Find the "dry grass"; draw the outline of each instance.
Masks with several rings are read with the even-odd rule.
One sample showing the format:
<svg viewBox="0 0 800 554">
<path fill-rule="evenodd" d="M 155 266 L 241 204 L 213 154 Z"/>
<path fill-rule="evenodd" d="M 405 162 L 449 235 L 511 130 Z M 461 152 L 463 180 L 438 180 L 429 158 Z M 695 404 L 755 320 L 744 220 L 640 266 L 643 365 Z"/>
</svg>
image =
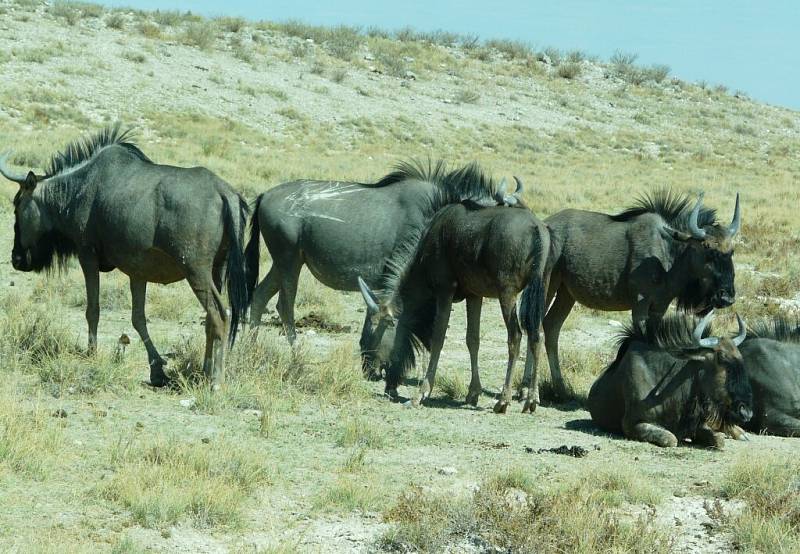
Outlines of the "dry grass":
<svg viewBox="0 0 800 554">
<path fill-rule="evenodd" d="M 41 480 L 47 478 L 55 465 L 60 448 L 63 443 L 63 433 L 51 416 L 36 405 L 30 406 L 20 398 L 0 392 L 0 481 L 5 470 L 16 472 L 28 477 Z"/>
<path fill-rule="evenodd" d="M 145 440 L 135 436 L 123 438 L 110 453 L 110 460 L 116 472 L 109 483 L 101 489 L 102 496 L 119 504 L 129 511 L 133 520 L 142 526 L 159 528 L 172 525 L 185 518 L 200 527 L 238 524 L 241 520 L 243 506 L 252 490 L 269 481 L 271 470 L 259 456 L 241 444 L 215 440 L 207 443 L 188 443 L 176 437 L 161 437 Z"/>
<path fill-rule="evenodd" d="M 747 552 L 793 552 L 800 551 L 800 482 L 797 477 L 800 473 L 800 463 L 795 459 L 750 454 L 741 458 L 738 462 L 727 474 L 721 489 L 722 494 L 729 498 L 743 500 L 748 505 L 743 513 L 729 522 L 729 527 L 734 536 L 737 546 Z"/>
<path fill-rule="evenodd" d="M 613 510 L 623 502 L 639 503 L 642 492 L 641 485 L 618 479 L 599 480 L 580 478 L 558 487 L 543 490 L 533 477 L 519 470 L 512 470 L 487 479 L 471 497 L 461 498 L 427 494 L 417 488 L 404 493 L 396 504 L 383 515 L 385 519 L 395 525 L 381 540 L 380 545 L 384 550 L 433 552 L 442 551 L 447 545 L 472 544 L 513 552 L 598 552 L 603 551 L 626 552 L 670 552 L 668 535 L 645 516 L 631 521 L 621 516 Z"/>
</svg>

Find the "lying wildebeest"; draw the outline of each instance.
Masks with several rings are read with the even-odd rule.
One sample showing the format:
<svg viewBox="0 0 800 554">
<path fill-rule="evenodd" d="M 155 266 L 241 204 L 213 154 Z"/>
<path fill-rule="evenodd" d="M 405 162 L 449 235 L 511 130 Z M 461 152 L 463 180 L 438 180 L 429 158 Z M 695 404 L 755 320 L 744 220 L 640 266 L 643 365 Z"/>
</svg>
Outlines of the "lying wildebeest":
<svg viewBox="0 0 800 554">
<path fill-rule="evenodd" d="M 598 378 L 590 389 L 587 404 L 593 420 L 602 430 L 624 434 L 627 438 L 663 446 L 674 446 L 688 438 L 695 444 L 723 447 L 725 433 L 739 438 L 742 432 L 740 427 L 752 418 L 752 393 L 741 354 L 737 347 L 744 341 L 746 334 L 744 322 L 737 315 L 739 334 L 734 339 L 706 336 L 706 328 L 713 315 L 713 309 L 696 324 L 694 318 L 672 316 L 665 318 L 655 327 L 642 323 L 629 327 L 623 334 L 616 359 Z"/>
<path fill-rule="evenodd" d="M 546 263 L 550 245 L 548 229 L 525 207 L 480 207 L 469 201 L 443 207 L 419 233 L 398 250 L 390 261 L 390 271 L 382 301 L 362 281 L 361 288 L 369 313 L 379 319 L 374 330 L 363 338 L 369 352 L 376 352 L 384 331 L 396 318 L 396 324 L 386 372 L 386 393 L 393 397 L 406 369 L 415 365 L 415 348 L 419 345 L 431 351 L 426 375 L 420 387 L 418 402 L 426 399 L 432 391 L 438 361 L 445 337 L 452 303 L 467 299 L 467 344 L 470 356 L 472 373 L 467 402 L 476 405 L 482 390 L 477 363 L 482 298 L 498 298 L 508 335 L 508 365 L 502 394 L 495 406 L 495 412 L 504 412 L 511 398 L 511 377 L 519 352 L 521 334 L 516 307 L 517 296 L 524 289 L 519 316 L 531 344 L 539 340 L 538 330 L 543 313 L 546 285 Z"/>
<path fill-rule="evenodd" d="M 791 322 L 784 318 L 778 317 L 770 321 L 760 322 L 752 327 L 745 342 L 739 348 L 745 364 L 745 368 L 753 391 L 753 417 L 744 427 L 752 432 L 786 436 L 800 437 L 800 328 L 797 321 Z"/>
<path fill-rule="evenodd" d="M 565 387 L 559 364 L 558 345 L 560 330 L 576 301 L 589 308 L 602 311 L 632 310 L 632 319 L 635 325 L 646 321 L 654 325 L 661 319 L 672 301 L 676 299 L 679 309 L 701 314 L 710 309 L 730 306 L 735 300 L 733 253 L 733 240 L 742 225 L 738 194 L 731 224 L 727 227 L 716 222 L 715 210 L 702 207 L 702 193 L 692 210 L 689 197 L 660 190 L 643 197 L 632 207 L 616 215 L 571 209 L 561 211 L 544 220 L 551 232 L 553 254 L 549 263 L 553 264 L 546 304 L 549 308 L 543 322 L 547 355 L 556 392 L 563 394 Z M 528 351 L 523 382 L 523 396 L 538 359 L 538 353 Z M 534 409 L 538 400 L 538 391 L 534 390 Z"/>
<path fill-rule="evenodd" d="M 250 315 L 251 325 L 258 325 L 268 301 L 280 291 L 277 308 L 290 344 L 295 341 L 294 305 L 300 271 L 304 263 L 320 282 L 336 290 L 358 291 L 357 277 L 361 276 L 371 287 L 380 288 L 386 262 L 412 229 L 420 228 L 431 216 L 434 210 L 449 202 L 470 200 L 482 205 L 516 204 L 522 186 L 518 180 L 515 193 L 506 195 L 504 181 L 499 187 L 482 178 L 475 163 L 449 173 L 444 163 L 440 161 L 425 167 L 419 163 L 400 163 L 396 170 L 373 184 L 330 181 L 296 181 L 282 184 L 258 196 L 251 224 L 251 236 L 246 249 L 248 268 L 257 273 L 260 241 L 262 235 L 272 258 L 272 266 L 263 281 L 255 288 Z M 364 333 L 370 323 L 366 317 Z"/>
<path fill-rule="evenodd" d="M 87 295 L 88 342 L 90 353 L 96 349 L 99 314 L 99 273 L 119 269 L 129 276 L 132 301 L 132 323 L 146 347 L 150 369 L 150 383 L 155 386 L 165 386 L 164 362 L 148 335 L 145 313 L 146 282 L 169 283 L 186 279 L 207 313 L 204 369 L 216 388 L 223 378 L 225 325 L 230 323 L 229 340 L 234 341 L 238 324 L 247 307 L 249 294 L 243 255 L 244 230 L 247 216 L 247 204 L 228 184 L 204 168 L 181 168 L 155 164 L 131 141 L 129 131 L 122 132 L 117 124 L 81 141 L 74 142 L 52 157 L 44 176 L 13 173 L 6 165 L 7 155 L 0 158 L 0 174 L 21 185 L 14 199 L 15 225 L 12 266 L 19 271 L 43 271 L 65 263 L 69 257 L 77 257 L 84 275 Z M 227 314 L 221 295 L 222 285 L 226 280 L 232 315 Z"/>
</svg>

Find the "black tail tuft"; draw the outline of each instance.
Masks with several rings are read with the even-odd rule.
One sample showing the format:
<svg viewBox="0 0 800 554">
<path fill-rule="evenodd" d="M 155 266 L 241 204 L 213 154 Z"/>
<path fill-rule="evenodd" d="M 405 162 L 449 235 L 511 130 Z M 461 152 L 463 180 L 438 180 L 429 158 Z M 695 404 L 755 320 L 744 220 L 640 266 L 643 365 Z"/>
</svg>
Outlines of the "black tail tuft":
<svg viewBox="0 0 800 554">
<path fill-rule="evenodd" d="M 252 295 L 257 285 L 260 259 L 260 243 L 261 239 L 259 219 L 259 208 L 264 194 L 260 194 L 256 199 L 253 206 L 250 223 L 250 236 L 245 251 L 245 262 L 247 279 L 248 297 L 248 304 L 252 299 Z"/>
<path fill-rule="evenodd" d="M 229 346 L 234 345 L 239 325 L 248 307 L 252 290 L 249 288 L 243 250 L 245 227 L 249 210 L 246 203 L 238 195 L 238 214 L 234 213 L 234 208 L 231 204 L 230 199 L 223 197 L 224 207 L 224 223 L 229 242 L 225 277 L 231 310 L 231 319 L 229 331 Z"/>
<path fill-rule="evenodd" d="M 539 329 L 544 316 L 545 306 L 545 290 L 543 280 L 541 274 L 537 272 L 523 292 L 520 305 L 520 317 L 523 328 L 530 337 L 538 337 Z"/>
</svg>

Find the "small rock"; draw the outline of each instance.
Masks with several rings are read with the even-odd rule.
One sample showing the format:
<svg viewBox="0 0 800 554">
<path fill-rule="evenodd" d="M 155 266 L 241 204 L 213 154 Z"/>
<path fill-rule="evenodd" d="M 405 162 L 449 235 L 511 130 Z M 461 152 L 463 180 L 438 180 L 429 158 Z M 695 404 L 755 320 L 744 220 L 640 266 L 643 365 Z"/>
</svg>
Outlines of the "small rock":
<svg viewBox="0 0 800 554">
<path fill-rule="evenodd" d="M 408 56 L 406 56 L 402 59 L 407 63 L 411 63 L 415 61 L 415 58 Z"/>
<path fill-rule="evenodd" d="M 189 398 L 187 399 L 183 399 L 179 401 L 179 404 L 183 407 L 191 409 L 195 404 L 197 399 L 193 398 Z"/>
<path fill-rule="evenodd" d="M 144 428 L 144 427 L 143 423 L 139 422 L 136 422 L 135 425 L 135 429 L 140 430 Z"/>
<path fill-rule="evenodd" d="M 210 438 L 206 437 L 204 437 L 200 439 L 203 444 L 209 444 L 211 442 Z"/>
<path fill-rule="evenodd" d="M 10 281 L 9 284 L 10 287 L 16 286 L 15 285 L 14 281 Z"/>
<path fill-rule="evenodd" d="M 673 492 L 673 496 L 675 497 L 682 498 L 686 496 L 687 494 L 686 490 L 682 489 L 678 489 Z"/>
<path fill-rule="evenodd" d="M 457 472 L 456 468 L 448 466 L 446 467 L 442 467 L 437 470 L 439 474 L 447 476 L 451 476 L 456 474 Z"/>
<path fill-rule="evenodd" d="M 317 334 L 317 332 L 313 330 L 309 330 L 304 333 L 308 336 L 316 336 Z"/>
<path fill-rule="evenodd" d="M 66 418 L 68 414 L 67 413 L 64 409 L 59 409 L 51 413 L 52 417 L 65 418 Z"/>
<path fill-rule="evenodd" d="M 405 70 L 404 77 L 407 79 L 412 80 L 416 80 L 417 76 L 411 71 L 407 70 L 406 72 Z"/>
<path fill-rule="evenodd" d="M 367 61 L 373 61 L 376 59 L 370 54 L 366 54 L 363 59 Z"/>
</svg>

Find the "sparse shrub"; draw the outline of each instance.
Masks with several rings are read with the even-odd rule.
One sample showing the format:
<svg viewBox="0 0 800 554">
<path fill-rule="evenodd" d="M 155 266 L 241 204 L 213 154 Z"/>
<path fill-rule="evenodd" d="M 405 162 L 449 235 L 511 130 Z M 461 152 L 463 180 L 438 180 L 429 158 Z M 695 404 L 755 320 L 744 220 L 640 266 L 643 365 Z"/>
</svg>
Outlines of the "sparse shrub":
<svg viewBox="0 0 800 554">
<path fill-rule="evenodd" d="M 290 51 L 291 55 L 295 58 L 303 58 L 307 56 L 309 52 L 309 45 L 305 42 L 296 42 L 291 45 Z"/>
<path fill-rule="evenodd" d="M 173 27 L 178 25 L 183 21 L 183 17 L 179 11 L 175 10 L 157 10 L 149 14 L 158 25 Z"/>
<path fill-rule="evenodd" d="M 638 54 L 632 53 L 626 53 L 618 50 L 610 57 L 610 62 L 617 72 L 622 72 L 634 65 L 635 62 L 638 58 Z"/>
<path fill-rule="evenodd" d="M 736 134 L 747 136 L 756 136 L 757 134 L 755 129 L 745 124 L 739 123 L 734 125 L 733 130 Z"/>
<path fill-rule="evenodd" d="M 579 63 L 587 59 L 586 53 L 580 50 L 573 50 L 568 53 L 566 57 L 567 62 L 575 63 Z"/>
<path fill-rule="evenodd" d="M 381 28 L 374 26 L 369 26 L 366 31 L 366 35 L 371 38 L 378 38 L 387 39 L 391 36 L 389 32 Z"/>
<path fill-rule="evenodd" d="M 122 14 L 117 12 L 113 12 L 106 18 L 105 22 L 106 26 L 112 29 L 121 30 L 125 27 L 125 18 Z"/>
<path fill-rule="evenodd" d="M 214 20 L 219 28 L 225 32 L 232 33 L 238 33 L 246 26 L 246 22 L 243 18 L 239 17 L 221 17 Z"/>
<path fill-rule="evenodd" d="M 300 121 L 304 119 L 303 115 L 291 106 L 287 106 L 276 110 L 276 113 L 287 119 L 294 121 Z"/>
<path fill-rule="evenodd" d="M 569 80 L 572 80 L 578 77 L 581 73 L 581 67 L 580 63 L 572 62 L 567 62 L 559 65 L 556 70 L 556 75 L 561 78 Z"/>
<path fill-rule="evenodd" d="M 657 83 L 661 83 L 668 77 L 671 70 L 669 66 L 661 64 L 657 64 L 650 67 L 647 71 L 649 79 Z"/>
<path fill-rule="evenodd" d="M 385 436 L 381 431 L 379 424 L 373 420 L 365 420 L 359 417 L 353 417 L 346 420 L 341 430 L 336 442 L 337 446 L 344 447 L 350 447 L 359 446 L 371 448 L 380 448 L 384 446 L 385 440 Z"/>
<path fill-rule="evenodd" d="M 345 61 L 350 61 L 358 48 L 361 44 L 362 39 L 358 28 L 346 26 L 339 26 L 331 29 L 325 45 L 329 53 L 335 57 Z"/>
<path fill-rule="evenodd" d="M 51 468 L 56 453 L 63 443 L 63 434 L 56 426 L 52 417 L 39 409 L 30 410 L 16 397 L 3 394 L 0 398 L 0 470 L 7 467 L 12 471 L 37 479 L 43 479 Z"/>
<path fill-rule="evenodd" d="M 486 46 L 497 50 L 504 54 L 509 60 L 526 60 L 533 57 L 533 51 L 530 45 L 521 41 L 505 39 L 495 39 L 487 42 Z"/>
<path fill-rule="evenodd" d="M 127 52 L 123 54 L 124 58 L 135 63 L 143 63 L 147 60 L 143 53 L 135 52 Z"/>
<path fill-rule="evenodd" d="M 407 26 L 398 30 L 394 34 L 394 38 L 402 42 L 412 42 L 417 40 L 417 34 L 412 27 Z"/>
<path fill-rule="evenodd" d="M 138 32 L 143 36 L 150 39 L 160 39 L 162 36 L 161 30 L 159 26 L 149 21 L 144 21 L 139 23 L 137 27 Z"/>
<path fill-rule="evenodd" d="M 64 20 L 68 25 L 73 26 L 81 19 L 81 11 L 70 2 L 60 0 L 56 0 L 50 7 L 48 11 L 53 16 Z"/>
<path fill-rule="evenodd" d="M 336 83 L 340 84 L 346 79 L 347 75 L 347 71 L 343 68 L 335 69 L 331 74 L 331 80 Z"/>
<path fill-rule="evenodd" d="M 182 42 L 187 45 L 194 46 L 202 50 L 209 50 L 216 40 L 215 29 L 214 25 L 209 22 L 192 22 L 185 29 L 182 36 Z"/>
<path fill-rule="evenodd" d="M 316 61 L 315 61 L 310 70 L 311 73 L 315 75 L 323 75 L 325 71 L 325 67 L 324 63 L 323 63 L 318 60 Z"/>
<path fill-rule="evenodd" d="M 562 55 L 561 51 L 556 48 L 548 47 L 543 52 L 544 56 L 546 56 L 550 61 L 552 65 L 556 66 L 561 64 L 562 60 Z M 540 61 L 544 61 L 542 58 Z"/>
<path fill-rule="evenodd" d="M 454 98 L 454 102 L 458 104 L 473 104 L 477 103 L 480 98 L 480 96 L 476 91 L 466 89 L 459 92 Z"/>
<path fill-rule="evenodd" d="M 331 485 L 325 488 L 313 501 L 314 507 L 321 511 L 350 513 L 354 511 L 369 512 L 380 508 L 385 498 L 381 490 L 377 487 L 366 486 L 361 479 L 349 477 L 341 477 Z"/>
</svg>

